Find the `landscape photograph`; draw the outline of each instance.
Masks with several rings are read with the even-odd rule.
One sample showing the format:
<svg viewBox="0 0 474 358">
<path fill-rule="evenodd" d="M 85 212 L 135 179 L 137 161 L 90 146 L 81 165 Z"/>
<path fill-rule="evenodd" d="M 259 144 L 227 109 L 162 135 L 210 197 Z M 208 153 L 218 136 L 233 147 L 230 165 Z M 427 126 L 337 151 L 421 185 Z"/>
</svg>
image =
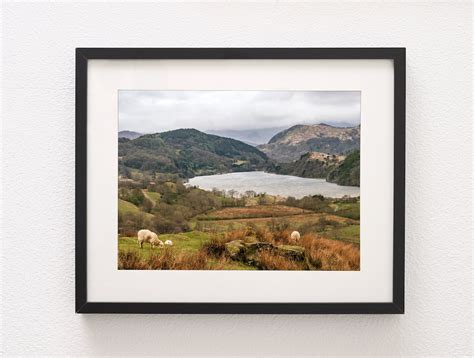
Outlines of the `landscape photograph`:
<svg viewBox="0 0 474 358">
<path fill-rule="evenodd" d="M 360 271 L 360 183 L 361 93 L 357 91 L 200 91 L 120 90 L 118 94 L 119 127 L 118 136 L 118 270 L 273 270 Z"/>
</svg>

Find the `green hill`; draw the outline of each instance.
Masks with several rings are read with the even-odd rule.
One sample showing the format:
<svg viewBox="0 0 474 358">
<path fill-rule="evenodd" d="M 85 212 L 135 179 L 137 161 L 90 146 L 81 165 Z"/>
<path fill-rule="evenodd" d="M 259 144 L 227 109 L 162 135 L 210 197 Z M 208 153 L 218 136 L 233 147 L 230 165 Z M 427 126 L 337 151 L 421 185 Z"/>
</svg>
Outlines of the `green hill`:
<svg viewBox="0 0 474 358">
<path fill-rule="evenodd" d="M 131 168 L 144 171 L 177 174 L 185 179 L 198 175 L 208 175 L 236 171 L 251 171 L 265 168 L 268 161 L 267 156 L 257 148 L 236 140 L 203 133 L 195 129 L 180 129 L 167 132 L 144 135 L 134 139 L 119 138 L 119 146 L 118 150 L 119 160 L 119 169 Z"/>
<path fill-rule="evenodd" d="M 310 152 L 303 155 L 297 160 L 290 163 L 279 163 L 269 166 L 268 171 L 279 174 L 310 178 L 325 178 L 328 182 L 332 182 L 339 185 L 352 186 L 360 186 L 360 152 L 357 150 L 352 152 L 346 157 L 333 154 L 329 154 L 317 152 Z"/>
<path fill-rule="evenodd" d="M 329 182 L 337 183 L 338 185 L 353 186 L 360 186 L 360 152 L 361 151 L 357 150 L 352 152 L 346 157 L 344 161 L 328 173 L 327 180 Z"/>
<path fill-rule="evenodd" d="M 278 163 L 273 166 L 270 171 L 272 171 L 278 174 L 288 175 L 292 175 L 300 177 L 313 178 L 326 178 L 328 173 L 336 167 L 345 157 L 332 154 L 313 152 L 309 152 L 304 154 L 297 160 L 290 163 Z"/>
</svg>

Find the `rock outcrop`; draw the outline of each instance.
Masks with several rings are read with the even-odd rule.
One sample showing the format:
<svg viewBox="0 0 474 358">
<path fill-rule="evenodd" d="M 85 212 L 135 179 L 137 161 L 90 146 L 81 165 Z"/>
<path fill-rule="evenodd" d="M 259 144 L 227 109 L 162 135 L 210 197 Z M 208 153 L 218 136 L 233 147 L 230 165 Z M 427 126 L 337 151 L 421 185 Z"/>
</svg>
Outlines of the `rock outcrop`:
<svg viewBox="0 0 474 358">
<path fill-rule="evenodd" d="M 305 250 L 303 247 L 291 245 L 276 245 L 265 242 L 260 242 L 249 237 L 249 240 L 234 240 L 225 244 L 225 252 L 227 256 L 233 260 L 241 262 L 258 268 L 262 267 L 260 260 L 260 253 L 266 251 L 276 255 L 282 256 L 297 262 L 306 262 L 305 254 Z"/>
</svg>

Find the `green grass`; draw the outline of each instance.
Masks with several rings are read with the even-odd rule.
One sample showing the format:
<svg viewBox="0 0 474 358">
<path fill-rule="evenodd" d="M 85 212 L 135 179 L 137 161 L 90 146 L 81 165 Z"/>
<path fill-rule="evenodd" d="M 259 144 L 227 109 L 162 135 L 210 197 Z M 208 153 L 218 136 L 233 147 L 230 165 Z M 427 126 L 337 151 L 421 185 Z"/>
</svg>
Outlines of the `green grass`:
<svg viewBox="0 0 474 358">
<path fill-rule="evenodd" d="M 144 191 L 144 195 L 148 197 L 149 199 L 153 201 L 155 205 L 159 203 L 161 196 L 161 194 L 156 192 L 146 191 Z"/>
<path fill-rule="evenodd" d="M 174 249 L 181 251 L 198 251 L 202 244 L 210 239 L 210 234 L 200 232 L 196 231 L 191 232 L 176 234 L 160 234 L 159 239 L 164 242 L 167 240 L 172 240 Z M 125 249 L 129 249 L 138 250 L 143 254 L 149 256 L 153 252 L 158 253 L 160 249 L 154 248 L 152 252 L 150 243 L 145 243 L 142 250 L 139 248 L 136 237 L 120 237 L 119 240 L 119 250 Z"/>
<path fill-rule="evenodd" d="M 119 212 L 125 214 L 129 214 L 131 213 L 136 214 L 140 212 L 140 210 L 138 207 L 131 203 L 121 199 L 118 199 L 118 208 Z"/>
<path fill-rule="evenodd" d="M 163 241 L 169 240 L 173 241 L 173 245 L 172 249 L 178 252 L 196 252 L 201 248 L 202 244 L 210 239 L 210 234 L 197 231 L 191 231 L 191 232 L 176 234 L 160 234 L 159 239 Z M 157 248 L 152 249 L 150 244 L 146 243 L 144 244 L 142 249 L 139 248 L 136 237 L 122 237 L 118 239 L 118 248 L 120 252 L 131 251 L 135 251 L 142 259 L 148 259 L 152 253 L 159 254 L 163 251 L 163 249 Z M 231 261 L 226 264 L 224 269 L 229 270 L 254 270 L 255 268 L 239 262 L 233 262 Z M 217 264 L 217 261 L 211 261 L 211 266 L 213 263 Z"/>
<path fill-rule="evenodd" d="M 126 214 L 124 215 L 133 214 L 137 214 L 142 213 L 147 217 L 152 218 L 153 216 L 152 214 L 143 212 L 135 205 L 127 201 L 120 199 L 118 199 L 118 212 L 121 214 Z"/>
<path fill-rule="evenodd" d="M 334 210 L 334 214 L 340 216 L 358 220 L 360 219 L 360 202 L 352 203 L 337 202 L 337 203 L 330 204 L 330 208 Z"/>
<path fill-rule="evenodd" d="M 327 238 L 344 241 L 353 243 L 360 244 L 360 225 L 350 225 L 338 228 L 334 228 L 324 232 L 322 235 Z"/>
</svg>

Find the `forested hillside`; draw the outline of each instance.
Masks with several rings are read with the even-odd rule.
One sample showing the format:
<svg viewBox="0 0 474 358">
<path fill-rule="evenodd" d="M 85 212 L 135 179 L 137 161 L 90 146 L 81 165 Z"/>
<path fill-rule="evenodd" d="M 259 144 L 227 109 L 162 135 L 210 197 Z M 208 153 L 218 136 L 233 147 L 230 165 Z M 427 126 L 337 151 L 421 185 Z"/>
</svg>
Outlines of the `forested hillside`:
<svg viewBox="0 0 474 358">
<path fill-rule="evenodd" d="M 356 150 L 348 155 L 343 162 L 342 162 L 331 171 L 329 172 L 327 177 L 327 181 L 335 183 L 339 185 L 352 186 L 360 186 L 360 151 Z"/>
<path fill-rule="evenodd" d="M 360 151 L 357 150 L 350 153 L 346 157 L 333 154 L 328 154 L 316 152 L 310 152 L 303 155 L 298 160 L 288 163 L 281 163 L 275 164 L 269 167 L 269 171 L 277 174 L 290 175 L 309 178 L 323 178 L 330 182 L 340 185 L 351 186 L 360 186 Z"/>
<path fill-rule="evenodd" d="M 128 169 L 137 169 L 143 171 L 148 171 L 173 174 L 177 174 L 183 178 L 189 178 L 198 175 L 207 175 L 237 171 L 243 171 L 264 170 L 268 164 L 268 158 L 264 153 L 254 147 L 233 139 L 207 134 L 194 129 L 180 129 L 167 132 L 144 135 L 132 140 L 124 138 L 119 138 L 119 173 L 125 176 Z"/>
</svg>

